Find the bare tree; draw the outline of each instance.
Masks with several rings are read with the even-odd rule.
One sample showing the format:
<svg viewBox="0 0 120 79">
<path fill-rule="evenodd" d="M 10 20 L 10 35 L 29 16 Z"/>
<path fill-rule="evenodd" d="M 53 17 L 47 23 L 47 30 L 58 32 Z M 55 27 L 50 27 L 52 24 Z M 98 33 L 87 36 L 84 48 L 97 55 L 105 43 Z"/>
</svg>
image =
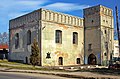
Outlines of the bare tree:
<svg viewBox="0 0 120 79">
<path fill-rule="evenodd" d="M 5 33 L 0 33 L 0 44 L 8 44 L 9 40 L 9 36 L 7 32 L 3 32 Z"/>
<path fill-rule="evenodd" d="M 0 45 L 2 42 L 2 34 L 0 32 Z"/>
</svg>

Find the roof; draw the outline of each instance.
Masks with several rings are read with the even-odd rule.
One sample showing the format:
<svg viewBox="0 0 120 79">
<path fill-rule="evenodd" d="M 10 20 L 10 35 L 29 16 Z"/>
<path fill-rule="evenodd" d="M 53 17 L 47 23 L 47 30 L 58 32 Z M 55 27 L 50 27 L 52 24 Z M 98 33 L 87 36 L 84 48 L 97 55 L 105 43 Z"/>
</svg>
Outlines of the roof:
<svg viewBox="0 0 120 79">
<path fill-rule="evenodd" d="M 8 49 L 9 48 L 8 44 L 0 44 L 0 49 Z"/>
</svg>

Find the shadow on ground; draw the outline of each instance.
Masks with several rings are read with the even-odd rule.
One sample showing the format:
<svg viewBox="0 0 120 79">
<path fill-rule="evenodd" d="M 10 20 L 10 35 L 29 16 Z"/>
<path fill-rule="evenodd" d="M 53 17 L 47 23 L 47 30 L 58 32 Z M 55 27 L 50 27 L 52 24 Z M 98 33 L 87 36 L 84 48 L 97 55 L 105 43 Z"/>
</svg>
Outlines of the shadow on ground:
<svg viewBox="0 0 120 79">
<path fill-rule="evenodd" d="M 101 68 L 94 68 L 96 69 L 91 69 L 81 70 L 79 71 L 85 72 L 86 71 L 94 73 L 96 73 L 104 75 L 116 75 L 116 76 L 120 75 L 120 69 L 113 69 Z"/>
</svg>

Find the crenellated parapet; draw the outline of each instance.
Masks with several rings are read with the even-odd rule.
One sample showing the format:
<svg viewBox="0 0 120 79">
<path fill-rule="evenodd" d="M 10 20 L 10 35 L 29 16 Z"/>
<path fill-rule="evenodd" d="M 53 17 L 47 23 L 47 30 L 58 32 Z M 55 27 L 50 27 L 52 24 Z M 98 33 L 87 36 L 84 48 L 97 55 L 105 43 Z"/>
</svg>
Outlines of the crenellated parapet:
<svg viewBox="0 0 120 79">
<path fill-rule="evenodd" d="M 96 5 L 98 6 L 95 6 L 84 9 L 84 15 L 87 16 L 95 14 L 99 14 L 98 13 L 101 15 L 104 15 L 107 16 L 105 15 L 109 16 L 113 16 L 113 14 L 111 13 L 113 13 L 112 9 L 106 7 L 101 5 Z"/>
<path fill-rule="evenodd" d="M 55 12 L 50 10 L 42 9 L 43 8 L 36 10 L 32 12 L 16 18 L 11 20 L 10 21 L 9 26 L 10 24 L 10 29 L 17 28 L 22 27 L 20 26 L 26 25 L 30 23 L 40 21 L 40 20 L 45 21 L 59 23 L 71 25 L 76 26 L 83 26 L 83 19 L 75 16 L 65 14 L 57 12 Z"/>
<path fill-rule="evenodd" d="M 113 13 L 112 15 L 113 11 L 113 10 L 104 6 L 100 5 L 100 13 L 108 16 L 113 16 Z"/>
<path fill-rule="evenodd" d="M 42 20 L 45 21 L 59 23 L 66 24 L 76 26 L 83 26 L 83 19 L 75 16 L 65 14 L 57 12 L 52 11 L 50 10 L 42 9 Z"/>
</svg>

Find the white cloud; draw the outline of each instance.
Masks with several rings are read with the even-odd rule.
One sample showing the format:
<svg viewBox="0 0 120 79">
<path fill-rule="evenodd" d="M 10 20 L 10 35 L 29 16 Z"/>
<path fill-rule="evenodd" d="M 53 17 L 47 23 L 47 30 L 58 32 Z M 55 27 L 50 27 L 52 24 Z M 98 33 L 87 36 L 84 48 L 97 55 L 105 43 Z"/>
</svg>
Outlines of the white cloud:
<svg viewBox="0 0 120 79">
<path fill-rule="evenodd" d="M 47 9 L 63 12 L 69 11 L 82 10 L 84 8 L 88 7 L 88 5 L 81 5 L 73 3 L 66 3 L 56 2 L 56 3 L 49 0 L 0 0 L 1 1 L 0 4 L 0 27 L 6 27 L 8 28 L 9 23 L 8 25 L 9 20 L 22 15 L 32 11 L 38 9 L 42 7 Z M 51 3 L 51 4 L 49 3 L 50 1 Z"/>
<path fill-rule="evenodd" d="M 9 17 L 10 16 L 10 18 L 14 18 L 12 17 L 11 16 L 11 15 L 16 14 L 14 15 L 19 16 L 17 14 L 23 13 L 23 14 L 27 12 L 35 10 L 39 8 L 41 8 L 39 7 L 48 2 L 48 0 L 5 0 L 1 3 L 0 4 L 0 8 L 1 6 L 0 11 L 3 13 L 0 13 L 2 15 L 7 15 Z"/>
<path fill-rule="evenodd" d="M 52 4 L 47 5 L 42 7 L 45 8 L 53 10 L 61 11 L 65 12 L 66 11 L 70 11 L 81 10 L 85 8 L 89 7 L 89 5 L 82 5 L 71 3 L 54 3 Z"/>
<path fill-rule="evenodd" d="M 48 2 L 51 2 L 48 0 L 3 0 L 0 4 L 0 9 L 1 13 L 0 11 L 0 17 L 3 17 L 7 15 L 10 19 L 18 16 L 32 11 L 42 7 L 48 9 L 52 10 L 65 12 L 66 11 L 71 11 L 80 10 L 84 8 L 89 7 L 88 5 L 80 5 L 73 3 L 60 3 L 60 2 L 44 5 Z"/>
<path fill-rule="evenodd" d="M 22 5 L 25 5 L 30 6 L 43 4 L 47 2 L 46 0 L 41 0 L 37 1 L 33 0 L 35 1 L 19 1 L 18 3 Z"/>
<path fill-rule="evenodd" d="M 50 1 L 47 0 L 0 0 L 0 25 L 0 32 L 4 32 L 4 31 L 8 30 L 9 24 L 9 20 L 16 17 L 20 16 L 27 13 L 37 9 L 41 7 L 39 6 L 41 6 L 47 3 L 48 2 Z M 3 28 L 1 28 L 1 27 L 5 27 Z"/>
</svg>

